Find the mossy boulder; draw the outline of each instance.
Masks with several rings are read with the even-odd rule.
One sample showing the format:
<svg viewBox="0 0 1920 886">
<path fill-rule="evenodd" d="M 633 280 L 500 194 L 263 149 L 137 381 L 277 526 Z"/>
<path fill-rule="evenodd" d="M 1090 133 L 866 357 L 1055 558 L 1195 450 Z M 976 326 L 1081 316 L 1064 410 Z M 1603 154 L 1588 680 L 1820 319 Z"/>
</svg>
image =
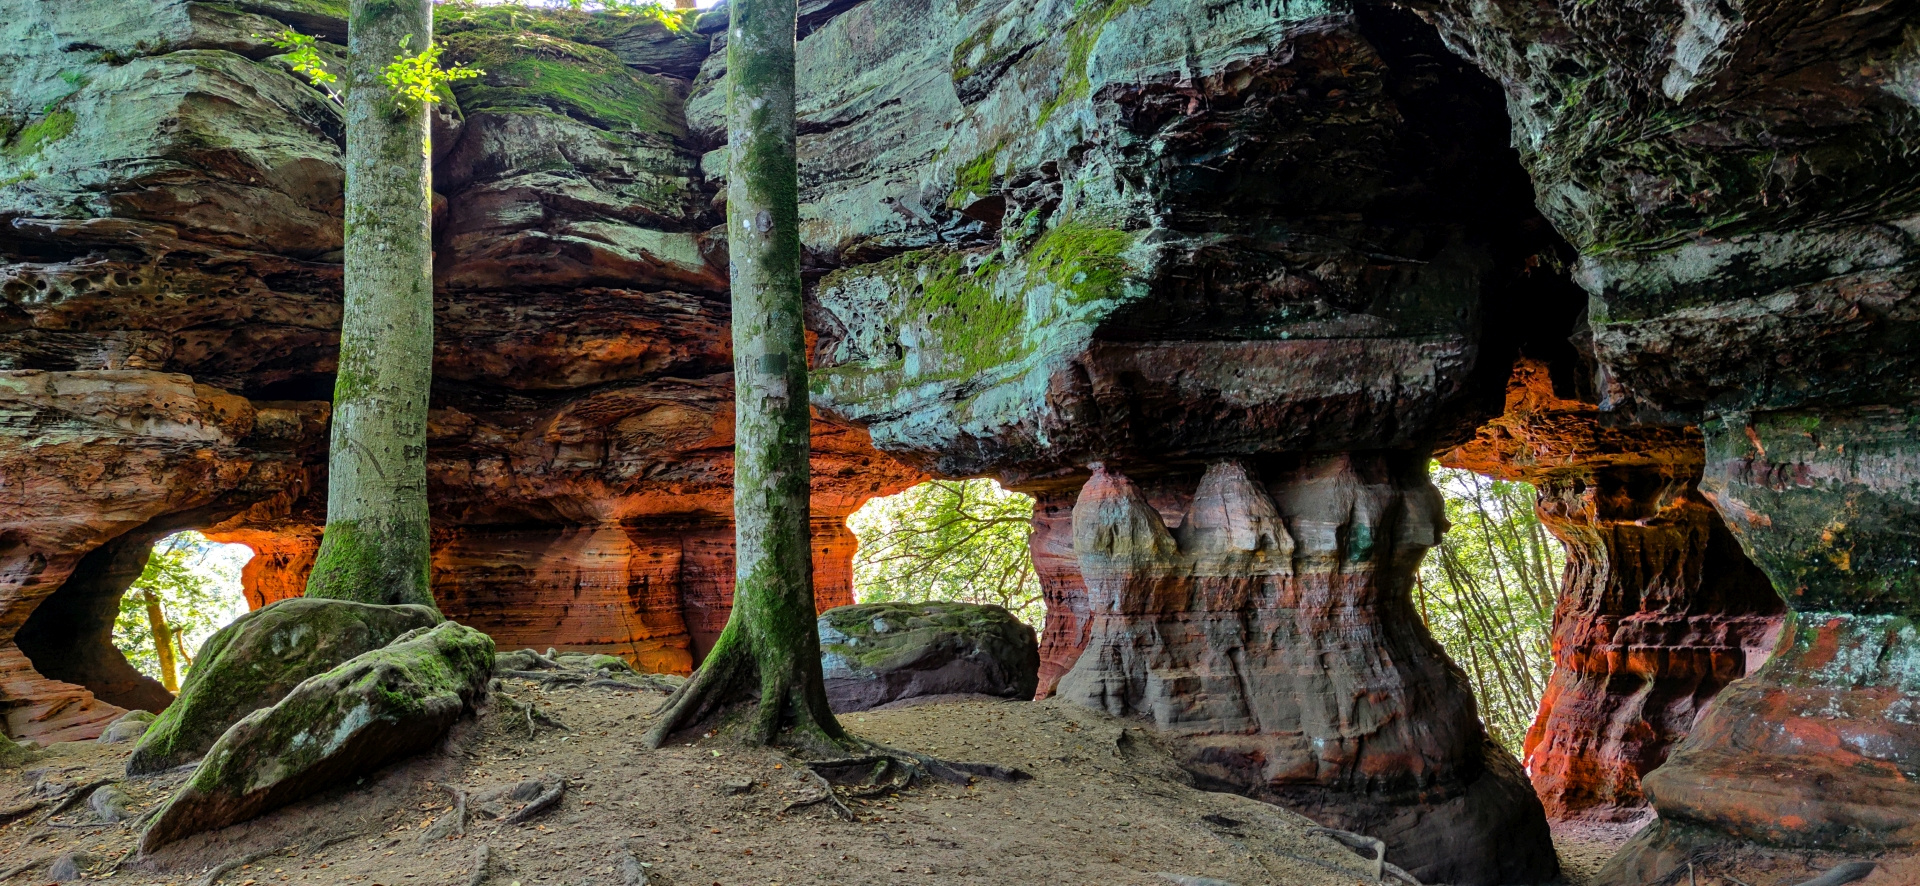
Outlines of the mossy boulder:
<svg viewBox="0 0 1920 886">
<path fill-rule="evenodd" d="M 838 607 L 821 614 L 818 621 L 827 691 L 833 710 L 841 712 L 865 710 L 909 698 L 955 694 L 979 694 L 1029 700 L 1036 690 L 1039 659 L 1035 631 L 1002 607 L 952 602 L 901 603 L 889 602 Z"/>
<path fill-rule="evenodd" d="M 157 718 L 155 714 L 142 710 L 135 710 L 112 722 L 95 740 L 102 744 L 115 744 L 139 739 L 149 730 Z"/>
<path fill-rule="evenodd" d="M 6 736 L 0 735 L 0 769 L 8 769 L 17 768 L 34 759 L 35 755 L 35 749 L 17 742 Z"/>
<path fill-rule="evenodd" d="M 358 777 L 398 759 L 431 748 L 483 695 L 493 668 L 494 642 L 486 634 L 451 621 L 403 634 L 390 645 L 366 653 L 298 685 L 276 705 L 249 714 L 220 737 L 203 762 L 141 836 L 141 851 L 147 852 L 190 835 L 238 823 Z"/>
<path fill-rule="evenodd" d="M 380 606 L 341 600 L 293 598 L 248 613 L 215 634 L 203 645 L 178 697 L 149 728 L 127 763 L 128 774 L 148 774 L 183 764 L 202 756 L 231 725 L 250 713 L 277 703 L 301 682 L 368 651 L 381 648 L 408 631 L 437 624 L 442 618 L 429 607 L 414 605 Z"/>
</svg>

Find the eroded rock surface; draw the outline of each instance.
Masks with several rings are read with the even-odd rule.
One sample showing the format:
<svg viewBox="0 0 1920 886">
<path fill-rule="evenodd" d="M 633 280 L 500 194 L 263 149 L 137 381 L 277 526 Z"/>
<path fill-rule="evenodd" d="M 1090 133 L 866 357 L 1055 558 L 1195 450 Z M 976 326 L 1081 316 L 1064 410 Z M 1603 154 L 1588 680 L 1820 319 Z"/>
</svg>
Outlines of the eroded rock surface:
<svg viewBox="0 0 1920 886">
<path fill-rule="evenodd" d="M 1784 607 L 1765 575 L 1748 560 L 1721 519 L 1697 489 L 1703 458 L 1699 434 L 1692 428 L 1604 427 L 1596 404 L 1572 391 L 1558 395 L 1548 364 L 1523 359 L 1510 381 L 1505 414 L 1482 427 L 1472 441 L 1442 454 L 1442 464 L 1534 484 L 1541 492 L 1537 515 L 1567 550 L 1568 565 L 1553 617 L 1554 670 L 1525 745 L 1525 765 L 1550 817 L 1627 820 L 1645 812 L 1641 777 L 1664 762 L 1672 745 L 1689 733 L 1714 696 L 1730 682 L 1755 671 L 1774 647 Z"/>
<path fill-rule="evenodd" d="M 840 607 L 823 612 L 818 621 L 827 694 L 835 712 L 860 711 L 916 697 L 969 694 L 1031 700 L 1035 692 L 1039 663 L 1036 632 L 1000 606 L 935 601 L 922 603 L 872 603 Z"/>
<path fill-rule="evenodd" d="M 1514 138 L 1546 216 L 1581 254 L 1574 276 L 1591 297 L 1589 316 L 1602 404 L 1614 420 L 1699 425 L 1707 444 L 1702 490 L 1793 613 L 1776 655 L 1759 672 L 1724 689 L 1705 718 L 1643 785 L 1673 840 L 1756 840 L 1788 846 L 1912 847 L 1920 837 L 1905 825 L 1920 797 L 1920 747 L 1904 712 L 1920 700 L 1905 672 L 1880 666 L 1912 659 L 1914 472 L 1914 436 L 1905 416 L 1920 396 L 1920 305 L 1914 194 L 1920 166 L 1913 148 L 1920 104 L 1914 85 L 1915 19 L 1910 6 L 1804 3 L 1630 5 L 1437 0 L 1418 4 L 1454 46 L 1505 85 Z M 1669 875 L 1683 857 L 1641 840 L 1601 880 L 1628 884 Z"/>
<path fill-rule="evenodd" d="M 1199 478 L 1160 479 L 1153 495 L 1110 468 L 1097 469 L 1072 511 L 1074 545 L 1088 592 L 1089 642 L 1056 694 L 1119 715 L 1144 716 L 1178 739 L 1184 766 L 1213 785 L 1280 802 L 1330 825 L 1386 839 L 1390 856 L 1424 882 L 1531 883 L 1557 871 L 1540 806 L 1515 761 L 1484 736 L 1465 676 L 1441 654 L 1411 605 L 1411 583 L 1420 558 L 1445 527 L 1438 493 L 1426 479 L 1423 460 L 1390 454 L 1331 454 L 1278 460 L 1259 470 L 1241 462 L 1216 462 Z M 1164 519 L 1154 500 L 1183 502 L 1177 520 Z"/>
</svg>

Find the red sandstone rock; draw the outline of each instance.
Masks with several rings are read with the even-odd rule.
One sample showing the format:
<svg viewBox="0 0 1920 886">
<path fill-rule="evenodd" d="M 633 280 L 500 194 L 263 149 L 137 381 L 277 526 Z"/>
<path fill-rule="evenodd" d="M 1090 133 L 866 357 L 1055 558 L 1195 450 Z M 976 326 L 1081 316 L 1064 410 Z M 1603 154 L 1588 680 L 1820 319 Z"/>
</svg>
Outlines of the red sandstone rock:
<svg viewBox="0 0 1920 886">
<path fill-rule="evenodd" d="M 1741 552 L 1719 517 L 1695 489 L 1704 456 L 1698 433 L 1691 429 L 1602 427 L 1596 404 L 1556 395 L 1547 365 L 1522 359 L 1510 380 L 1504 414 L 1483 426 L 1472 441 L 1442 455 L 1443 464 L 1539 486 L 1541 522 L 1567 547 L 1568 565 L 1553 620 L 1554 670 L 1525 743 L 1526 768 L 1550 818 L 1630 819 L 1644 812 L 1641 777 L 1662 763 L 1673 744 L 1685 737 L 1721 688 L 1760 667 L 1778 634 L 1783 605 L 1762 573 Z"/>
<path fill-rule="evenodd" d="M 1381 837 L 1394 858 L 1424 881 L 1492 884 L 1551 878 L 1558 868 L 1539 805 L 1515 762 L 1484 736 L 1466 680 L 1425 632 L 1409 598 L 1413 571 L 1444 527 L 1438 494 L 1426 479 L 1423 460 L 1406 453 L 1337 453 L 1273 459 L 1259 469 L 1234 461 L 1215 462 L 1202 477 L 1160 475 L 1147 482 L 1153 496 L 1115 470 L 1097 466 L 1072 509 L 1072 538 L 1087 591 L 1088 639 L 1085 650 L 1056 686 L 1057 695 L 1120 715 L 1145 717 L 1172 737 L 1185 766 L 1207 783 L 1279 802 L 1334 826 Z"/>
</svg>

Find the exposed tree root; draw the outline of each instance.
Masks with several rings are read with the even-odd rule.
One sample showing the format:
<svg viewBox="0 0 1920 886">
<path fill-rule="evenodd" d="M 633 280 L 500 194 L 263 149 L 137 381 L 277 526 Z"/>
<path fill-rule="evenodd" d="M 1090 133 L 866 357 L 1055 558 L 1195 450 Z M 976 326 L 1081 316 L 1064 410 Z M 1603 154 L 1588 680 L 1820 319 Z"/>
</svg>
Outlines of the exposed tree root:
<svg viewBox="0 0 1920 886">
<path fill-rule="evenodd" d="M 835 793 L 833 785 L 816 772 L 809 769 L 807 773 L 815 785 L 816 794 L 791 802 L 781 809 L 782 814 L 797 809 L 825 803 L 836 816 L 844 821 L 857 821 L 857 817 Z"/>
<path fill-rule="evenodd" d="M 275 849 L 258 851 L 232 859 L 215 866 L 197 882 L 197 886 L 214 886 L 223 878 L 235 870 L 264 858 L 285 852 L 294 847 L 289 846 Z"/>
<path fill-rule="evenodd" d="M 555 776 L 545 782 L 544 790 L 524 807 L 502 819 L 504 824 L 520 824 L 540 814 L 557 804 L 566 791 L 567 781 L 564 777 Z"/>
<path fill-rule="evenodd" d="M 542 725 L 563 730 L 568 730 L 565 725 L 545 714 L 538 711 L 535 705 L 530 702 L 523 702 L 508 694 L 502 692 L 497 694 L 500 699 L 506 703 L 511 710 L 525 718 L 529 740 L 537 736 L 537 726 Z"/>
<path fill-rule="evenodd" d="M 491 852 L 489 844 L 481 843 L 474 852 L 473 869 L 466 881 L 465 886 L 480 886 L 487 878 Z"/>
</svg>

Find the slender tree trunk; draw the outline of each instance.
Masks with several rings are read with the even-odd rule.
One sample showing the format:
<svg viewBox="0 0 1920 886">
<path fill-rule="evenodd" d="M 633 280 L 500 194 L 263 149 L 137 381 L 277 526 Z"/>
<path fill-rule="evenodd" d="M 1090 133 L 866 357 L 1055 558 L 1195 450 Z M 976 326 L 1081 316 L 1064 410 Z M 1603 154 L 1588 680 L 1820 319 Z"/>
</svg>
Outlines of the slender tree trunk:
<svg viewBox="0 0 1920 886">
<path fill-rule="evenodd" d="M 414 53 L 429 47 L 432 36 L 431 0 L 350 0 L 346 108 L 345 298 L 330 450 L 327 524 L 306 595 L 381 603 L 435 603 L 428 589 L 428 525 L 425 450 L 432 349 L 432 294 L 428 112 L 424 107 L 395 99 L 380 78 L 386 66 L 402 52 L 403 39 Z"/>
<path fill-rule="evenodd" d="M 151 590 L 143 590 L 142 594 L 150 627 L 150 634 L 155 648 L 156 656 L 161 672 L 161 683 L 167 691 L 178 694 L 179 689 L 178 671 L 174 654 L 174 635 L 168 624 L 159 601 Z"/>
<path fill-rule="evenodd" d="M 669 699 L 646 741 L 656 748 L 674 731 L 704 720 L 727 705 L 748 701 L 758 689 L 758 707 L 745 736 L 752 743 L 786 742 L 818 747 L 846 743 L 846 735 L 826 704 L 811 576 L 809 474 L 810 417 L 808 408 L 798 221 L 794 74 L 796 0 L 735 0 L 730 5 L 727 82 L 730 161 L 727 197 L 735 374 L 735 455 L 736 587 L 730 619 L 698 673 Z"/>
</svg>

